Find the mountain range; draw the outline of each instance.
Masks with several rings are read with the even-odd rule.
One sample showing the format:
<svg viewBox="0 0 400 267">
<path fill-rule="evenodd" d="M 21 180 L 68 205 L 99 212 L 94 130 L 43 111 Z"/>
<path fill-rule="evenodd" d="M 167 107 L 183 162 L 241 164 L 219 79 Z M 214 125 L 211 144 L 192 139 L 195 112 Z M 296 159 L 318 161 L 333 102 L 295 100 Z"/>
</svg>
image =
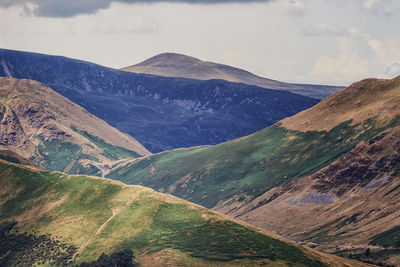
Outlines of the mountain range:
<svg viewBox="0 0 400 267">
<path fill-rule="evenodd" d="M 310 244 L 326 251 L 345 254 L 376 263 L 384 261 L 388 264 L 398 263 L 397 258 L 400 247 L 396 239 L 390 241 L 387 236 L 398 235 L 400 182 L 400 154 L 398 137 L 400 124 L 400 76 L 392 80 L 367 79 L 353 84 L 311 108 L 254 134 L 215 146 L 205 146 L 159 153 L 138 159 L 124 160 L 110 170 L 108 177 L 132 184 L 147 186 L 159 191 L 172 194 L 273 231 L 297 241 Z M 365 259 L 364 250 L 371 247 L 379 260 Z"/>
<path fill-rule="evenodd" d="M 314 85 L 306 84 L 293 84 L 281 82 L 261 77 L 247 71 L 227 65 L 200 60 L 196 58 L 176 53 L 162 53 L 146 60 L 138 64 L 129 66 L 121 69 L 129 72 L 150 74 L 168 77 L 179 77 L 202 80 L 221 79 L 228 81 L 254 85 L 269 89 L 286 90 L 298 94 L 319 99 L 324 99 L 333 93 L 343 89 L 343 87 L 335 86 Z"/>
<path fill-rule="evenodd" d="M 284 91 L 272 90 L 250 85 L 229 82 L 221 80 L 195 80 L 191 79 L 163 77 L 144 74 L 137 74 L 108 68 L 82 61 L 56 56 L 51 56 L 33 53 L 0 49 L 0 76 L 35 80 L 51 88 L 117 129 L 132 136 L 153 153 L 176 148 L 215 144 L 241 137 L 262 129 L 286 117 L 297 113 L 316 104 L 318 100 Z"/>
<path fill-rule="evenodd" d="M 130 73 L 72 59 L 0 49 L 0 77 L 0 92 L 0 266 L 51 265 L 102 266 L 268 266 L 372 266 L 367 263 L 383 266 L 400 266 L 400 244 L 399 240 L 400 150 L 400 77 L 390 80 L 368 79 L 357 82 L 321 101 L 288 92 L 220 80 L 201 80 Z M 134 136 L 136 126 L 161 150 L 170 139 L 177 145 L 186 142 L 179 131 L 183 127 L 174 120 L 161 122 L 175 131 L 162 131 L 152 135 L 159 125 L 155 122 L 149 129 L 133 122 L 152 123 L 166 112 L 164 119 L 184 114 L 205 121 L 206 128 L 197 127 L 208 133 L 218 128 L 228 131 L 231 127 L 246 123 L 254 124 L 255 117 L 284 118 L 261 130 L 220 144 L 185 147 L 151 154 Z M 209 101 L 212 112 L 192 107 L 188 101 Z M 217 107 L 222 102 L 230 108 L 227 114 Z M 130 125 L 130 135 L 121 132 L 122 125 Z M 234 124 L 222 124 L 230 117 Z M 107 120 L 96 118 L 101 113 Z M 295 116 L 287 117 L 290 109 Z M 164 134 L 167 138 L 157 141 Z"/>
</svg>

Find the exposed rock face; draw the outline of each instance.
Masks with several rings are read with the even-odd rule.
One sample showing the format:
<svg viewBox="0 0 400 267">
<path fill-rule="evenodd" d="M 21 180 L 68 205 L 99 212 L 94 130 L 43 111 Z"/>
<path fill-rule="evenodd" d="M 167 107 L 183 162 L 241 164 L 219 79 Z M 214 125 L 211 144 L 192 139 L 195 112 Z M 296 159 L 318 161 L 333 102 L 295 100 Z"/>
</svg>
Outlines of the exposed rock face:
<svg viewBox="0 0 400 267">
<path fill-rule="evenodd" d="M 273 124 L 281 119 L 313 106 L 318 100 L 278 90 L 268 90 L 264 88 L 219 80 L 213 80 L 203 81 L 179 78 L 171 78 L 132 73 L 116 70 L 85 62 L 66 58 L 6 50 L 0 50 L 0 59 L 7 67 L 7 71 L 0 67 L 0 76 L 6 76 L 10 75 L 17 78 L 29 78 L 43 83 L 60 93 L 118 129 L 131 135 L 153 152 L 176 148 L 219 143 L 247 135 Z"/>
</svg>

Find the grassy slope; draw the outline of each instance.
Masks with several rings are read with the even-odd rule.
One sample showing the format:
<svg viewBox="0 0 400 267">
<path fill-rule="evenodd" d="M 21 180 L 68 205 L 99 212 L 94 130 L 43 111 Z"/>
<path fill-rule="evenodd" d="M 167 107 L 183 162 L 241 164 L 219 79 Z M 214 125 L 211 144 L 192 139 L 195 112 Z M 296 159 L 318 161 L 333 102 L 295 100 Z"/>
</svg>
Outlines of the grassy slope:
<svg viewBox="0 0 400 267">
<path fill-rule="evenodd" d="M 8 149 L 13 150 L 22 156 L 30 159 L 42 167 L 51 170 L 57 170 L 72 173 L 81 173 L 89 170 L 88 161 L 107 162 L 129 157 L 130 158 L 150 154 L 147 150 L 135 140 L 122 133 L 90 114 L 82 108 L 50 89 L 35 81 L 6 78 L 0 78 L 0 115 L 1 120 L 0 141 L 2 145 Z"/>
<path fill-rule="evenodd" d="M 117 166 L 107 177 L 117 179 L 129 184 L 140 184 L 170 193 L 208 207 L 214 207 L 220 201 L 225 201 L 234 197 L 245 202 L 256 197 L 272 188 L 285 184 L 293 179 L 310 174 L 322 168 L 350 150 L 361 140 L 368 140 L 385 129 L 394 125 L 400 124 L 400 119 L 397 118 L 384 126 L 378 126 L 372 119 L 361 124 L 350 126 L 350 122 L 346 122 L 329 131 L 318 132 L 314 131 L 307 132 L 289 131 L 283 128 L 274 126 L 259 132 L 249 137 L 215 146 L 173 151 L 158 154 Z"/>
<path fill-rule="evenodd" d="M 394 80 L 384 81 L 368 80 L 357 83 L 334 95 L 316 106 L 293 117 L 247 137 L 215 146 L 176 150 L 126 162 L 115 167 L 108 176 L 130 184 L 141 184 L 161 191 L 168 192 L 183 198 L 208 207 L 214 207 L 222 202 L 230 200 L 245 203 L 252 199 L 273 188 L 285 184 L 294 179 L 314 173 L 350 151 L 362 140 L 368 140 L 386 129 L 399 125 L 400 121 L 399 89 L 400 77 Z M 317 115 L 322 109 L 327 114 L 344 114 L 340 120 L 330 119 L 336 123 L 333 127 L 326 127 L 325 118 Z M 305 119 L 309 117 L 312 124 L 307 126 L 314 130 L 302 131 L 293 125 L 297 116 Z M 317 132 L 318 125 L 326 129 Z M 380 110 L 379 114 L 372 112 L 376 109 Z M 374 98 L 370 95 L 375 92 Z"/>
<path fill-rule="evenodd" d="M 66 263 L 75 257 L 75 263 L 96 260 L 103 252 L 107 255 L 126 249 L 133 250 L 139 261 L 148 264 L 158 258 L 150 257 L 154 253 L 163 254 L 163 259 L 179 262 L 186 258 L 190 264 L 208 266 L 215 263 L 222 266 L 241 265 L 251 265 L 262 262 L 276 266 L 325 266 L 318 259 L 322 260 L 329 264 L 335 263 L 339 266 L 357 266 L 357 263 L 303 249 L 272 237 L 194 204 L 138 186 L 127 186 L 110 180 L 83 176 L 70 176 L 57 172 L 41 171 L 0 161 L 0 220 L 2 224 L 0 236 L 3 245 L 18 237 L 20 241 L 18 247 L 0 247 L 0 260 L 1 264 L 20 263 Z M 18 221 L 17 229 L 4 230 L 5 222 Z"/>
<path fill-rule="evenodd" d="M 359 143 L 353 150 L 326 167 L 311 175 L 297 179 L 284 186 L 275 188 L 243 206 L 239 209 L 229 212 L 233 207 L 226 206 L 219 210 L 263 228 L 280 233 L 292 240 L 303 242 L 323 251 L 333 253 L 344 253 L 349 256 L 355 253 L 364 255 L 360 259 L 371 262 L 399 265 L 400 261 L 399 255 L 400 247 L 394 245 L 399 223 L 400 211 L 400 125 L 387 130 L 368 141 Z M 365 257 L 364 253 L 368 247 L 371 251 L 371 257 Z"/>
</svg>

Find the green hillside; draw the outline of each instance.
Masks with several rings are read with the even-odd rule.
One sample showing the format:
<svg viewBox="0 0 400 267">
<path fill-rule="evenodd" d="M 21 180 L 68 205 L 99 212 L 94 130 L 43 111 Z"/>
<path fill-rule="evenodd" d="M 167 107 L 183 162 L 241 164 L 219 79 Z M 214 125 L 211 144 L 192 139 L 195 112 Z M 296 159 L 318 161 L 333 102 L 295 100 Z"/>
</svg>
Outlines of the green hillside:
<svg viewBox="0 0 400 267">
<path fill-rule="evenodd" d="M 305 132 L 293 131 L 277 126 L 270 127 L 246 138 L 241 139 L 214 146 L 172 151 L 154 155 L 138 160 L 119 165 L 107 176 L 130 184 L 139 184 L 150 187 L 163 192 L 167 192 L 210 208 L 215 206 L 219 201 L 225 201 L 232 198 L 245 202 L 256 197 L 273 188 L 287 183 L 293 179 L 310 174 L 324 167 L 352 149 L 358 143 L 363 140 L 368 140 L 386 129 L 400 124 L 400 117 L 396 117 L 389 123 L 382 125 L 372 119 L 352 126 L 350 121 L 345 122 L 328 131 L 309 131 Z"/>
<path fill-rule="evenodd" d="M 138 184 L 150 187 L 162 192 L 167 192 L 210 208 L 227 201 L 237 201 L 244 204 L 271 189 L 286 184 L 294 179 L 309 175 L 321 169 L 347 153 L 362 141 L 368 140 L 385 130 L 400 125 L 400 78 L 392 80 L 366 80 L 355 84 L 332 96 L 310 109 L 249 136 L 215 146 L 181 149 L 152 155 L 136 160 L 127 161 L 114 167 L 107 177 L 119 180 L 129 184 Z M 310 130 L 302 131 L 299 122 L 303 122 Z M 331 114 L 336 115 L 326 123 L 326 119 Z M 331 121 L 336 123 L 329 127 Z M 320 116 L 321 112 L 327 116 Z M 312 122 L 311 126 L 307 121 Z"/>
<path fill-rule="evenodd" d="M 146 266 L 147 262 L 156 259 L 150 255 L 163 253 L 169 261 L 186 262 L 190 265 L 205 266 L 216 264 L 223 266 L 254 266 L 254 264 L 264 264 L 274 266 L 327 266 L 321 261 L 328 262 L 335 261 L 344 266 L 346 261 L 336 257 L 312 252 L 279 240 L 201 207 L 168 195 L 162 194 L 140 186 L 129 186 L 106 179 L 83 176 L 71 176 L 57 172 L 43 171 L 9 163 L 0 160 L 0 266 L 28 266 L 34 264 L 56 265 L 88 263 L 109 258 L 125 260 L 134 254 L 136 261 Z"/>
</svg>

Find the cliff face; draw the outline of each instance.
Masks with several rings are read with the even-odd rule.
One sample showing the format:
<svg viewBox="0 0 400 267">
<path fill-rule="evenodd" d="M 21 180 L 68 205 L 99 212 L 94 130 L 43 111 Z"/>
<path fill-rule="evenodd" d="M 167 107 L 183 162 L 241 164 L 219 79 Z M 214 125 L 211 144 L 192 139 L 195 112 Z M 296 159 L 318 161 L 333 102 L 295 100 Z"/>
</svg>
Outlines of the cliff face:
<svg viewBox="0 0 400 267">
<path fill-rule="evenodd" d="M 2 49 L 0 53 L 0 76 L 11 76 L 17 78 L 25 78 L 35 80 L 45 84 L 118 129 L 131 135 L 152 152 L 156 152 L 175 148 L 202 145 L 216 144 L 253 133 L 275 123 L 279 120 L 317 104 L 317 100 L 283 91 L 271 90 L 254 86 L 218 80 L 203 81 L 179 78 L 173 78 L 131 73 L 112 69 L 81 61 L 60 57 L 13 51 Z"/>
</svg>

